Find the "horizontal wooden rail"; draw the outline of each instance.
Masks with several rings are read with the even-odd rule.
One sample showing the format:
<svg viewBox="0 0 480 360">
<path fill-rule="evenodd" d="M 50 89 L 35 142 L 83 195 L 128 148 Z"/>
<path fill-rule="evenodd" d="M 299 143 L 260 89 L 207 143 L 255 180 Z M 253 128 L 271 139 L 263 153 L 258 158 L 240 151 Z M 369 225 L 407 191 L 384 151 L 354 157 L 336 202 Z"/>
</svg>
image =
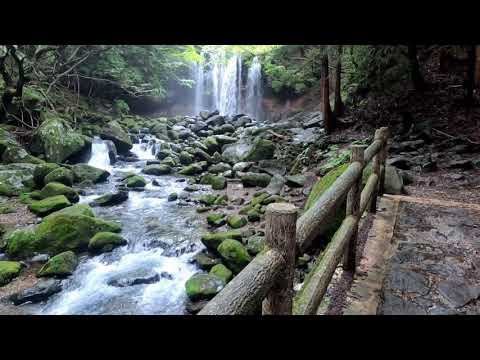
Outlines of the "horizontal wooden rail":
<svg viewBox="0 0 480 360">
<path fill-rule="evenodd" d="M 271 288 L 280 271 L 285 265 L 284 257 L 277 251 L 272 249 L 258 255 L 237 275 L 228 283 L 226 287 L 205 306 L 199 313 L 199 315 L 252 315 L 259 312 L 261 303 Z"/>
</svg>

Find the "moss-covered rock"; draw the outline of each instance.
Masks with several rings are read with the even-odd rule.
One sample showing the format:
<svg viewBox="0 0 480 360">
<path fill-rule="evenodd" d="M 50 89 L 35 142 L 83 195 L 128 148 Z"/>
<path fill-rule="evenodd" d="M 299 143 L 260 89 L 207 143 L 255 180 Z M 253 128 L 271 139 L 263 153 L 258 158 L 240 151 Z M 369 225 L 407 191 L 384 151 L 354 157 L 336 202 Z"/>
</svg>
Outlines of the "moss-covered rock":
<svg viewBox="0 0 480 360">
<path fill-rule="evenodd" d="M 222 290 L 225 285 L 225 281 L 217 276 L 206 274 L 195 274 L 189 279 L 187 281 L 185 285 L 187 296 L 193 301 L 206 299 L 207 300 L 213 298 L 216 294 Z"/>
<path fill-rule="evenodd" d="M 78 265 L 78 260 L 74 252 L 70 251 L 66 251 L 55 256 L 49 259 L 45 266 L 44 264 L 37 274 L 37 277 L 57 277 L 61 278 L 66 277 L 72 274 Z"/>
<path fill-rule="evenodd" d="M 60 166 L 54 163 L 44 163 L 42 164 L 41 164 L 36 167 L 33 175 L 36 185 L 40 188 L 45 184 L 44 181 L 45 176 Z"/>
<path fill-rule="evenodd" d="M 115 247 L 126 245 L 128 241 L 121 236 L 115 233 L 109 232 L 99 232 L 93 236 L 88 245 L 88 250 L 93 253 L 100 253 L 112 251 Z"/>
<path fill-rule="evenodd" d="M 142 188 L 146 186 L 147 182 L 143 177 L 136 175 L 131 177 L 130 177 L 125 180 L 125 183 L 128 188 Z"/>
<path fill-rule="evenodd" d="M 216 276 L 220 278 L 226 283 L 227 283 L 232 279 L 233 275 L 232 271 L 229 270 L 225 265 L 221 264 L 216 264 L 218 265 L 213 266 L 208 274 Z"/>
<path fill-rule="evenodd" d="M 260 220 L 261 216 L 259 211 L 255 209 L 250 209 L 246 214 L 249 222 L 256 222 Z"/>
<path fill-rule="evenodd" d="M 242 238 L 242 234 L 241 232 L 236 230 L 231 230 L 233 231 L 215 233 L 211 233 L 203 235 L 201 239 L 202 242 L 208 249 L 216 251 L 218 247 L 221 243 L 227 239 L 232 239 L 241 240 Z"/>
<path fill-rule="evenodd" d="M 150 175 L 157 175 L 157 176 L 161 175 L 165 175 L 171 173 L 172 169 L 171 166 L 164 164 L 159 164 L 157 165 L 148 165 L 141 171 L 144 173 Z"/>
<path fill-rule="evenodd" d="M 229 164 L 221 162 L 220 163 L 211 165 L 208 170 L 210 173 L 215 174 L 219 174 L 232 169 L 232 168 Z"/>
<path fill-rule="evenodd" d="M 234 229 L 237 229 L 242 227 L 246 225 L 248 221 L 245 217 L 237 215 L 231 215 L 227 217 L 227 222 L 230 227 Z"/>
<path fill-rule="evenodd" d="M 221 259 L 208 255 L 202 252 L 196 255 L 195 254 L 194 260 L 197 265 L 203 270 L 208 270 L 212 268 L 213 266 L 221 263 Z"/>
<path fill-rule="evenodd" d="M 69 169 L 62 167 L 56 168 L 58 169 L 53 170 L 46 175 L 43 180 L 45 184 L 47 184 L 51 182 L 54 182 L 61 183 L 67 186 L 72 186 L 74 181 L 74 173 Z"/>
<path fill-rule="evenodd" d="M 197 175 L 203 172 L 203 167 L 198 163 L 193 163 L 193 164 L 183 167 L 178 173 L 182 175 L 189 175 L 189 176 L 193 175 Z"/>
<path fill-rule="evenodd" d="M 223 176 L 219 176 L 209 175 L 211 176 L 206 176 L 202 177 L 202 183 L 211 185 L 213 190 L 221 190 L 225 189 L 227 185 L 227 181 L 225 177 Z"/>
<path fill-rule="evenodd" d="M 247 243 L 245 247 L 250 254 L 254 256 L 261 252 L 264 249 L 265 245 L 265 238 L 262 236 L 252 236 L 247 239 Z"/>
<path fill-rule="evenodd" d="M 243 244 L 236 240 L 230 239 L 226 239 L 218 246 L 217 250 L 220 254 L 229 268 L 235 273 L 239 273 L 252 259 L 243 245 Z"/>
<path fill-rule="evenodd" d="M 30 154 L 24 149 L 19 145 L 11 146 L 6 147 L 2 154 L 1 159 L 4 164 L 17 163 L 26 163 L 39 164 L 44 163 L 44 161 Z"/>
<path fill-rule="evenodd" d="M 28 206 L 29 210 L 38 215 L 42 217 L 72 205 L 70 201 L 63 195 L 58 195 L 56 196 L 49 197 L 42 200 L 36 201 Z"/>
<path fill-rule="evenodd" d="M 209 154 L 213 155 L 215 152 L 220 150 L 220 146 L 217 140 L 214 136 L 210 136 L 206 138 L 203 143 L 207 149 L 206 150 Z"/>
<path fill-rule="evenodd" d="M 219 205 L 223 206 L 228 204 L 228 196 L 225 194 L 217 196 L 217 197 L 214 202 L 213 205 Z"/>
<path fill-rule="evenodd" d="M 248 161 L 257 161 L 261 160 L 272 159 L 274 155 L 275 149 L 275 145 L 272 141 L 259 138 L 257 138 L 254 142 L 252 147 L 249 153 L 241 160 Z"/>
<path fill-rule="evenodd" d="M 206 194 L 199 197 L 198 201 L 203 204 L 210 206 L 214 204 L 217 198 L 217 196 L 212 194 Z"/>
<path fill-rule="evenodd" d="M 5 236 L 6 249 L 6 253 L 10 258 L 17 259 L 24 259 L 32 257 L 36 250 L 35 245 L 37 241 L 37 237 L 35 231 L 32 229 L 17 229 Z"/>
<path fill-rule="evenodd" d="M 87 248 L 91 238 L 96 234 L 100 232 L 113 232 L 117 233 L 121 231 L 121 226 L 115 223 L 109 222 L 89 216 L 72 214 L 53 214 L 49 217 L 45 218 L 41 224 L 39 224 L 36 230 L 37 240 L 34 247 L 37 252 L 44 252 L 53 255 L 69 250 L 76 251 L 80 251 Z"/>
<path fill-rule="evenodd" d="M 128 191 L 123 190 L 125 191 L 109 192 L 104 194 L 97 198 L 92 201 L 91 205 L 94 206 L 111 206 L 119 204 L 129 199 Z"/>
<path fill-rule="evenodd" d="M 207 217 L 207 221 L 210 226 L 219 227 L 225 225 L 226 221 L 225 217 L 227 216 L 225 214 L 215 213 L 213 214 L 209 214 Z"/>
<path fill-rule="evenodd" d="M 0 286 L 4 286 L 10 282 L 20 274 L 22 267 L 20 263 L 19 262 L 9 261 L 0 261 Z"/>
<path fill-rule="evenodd" d="M 64 120 L 54 113 L 46 112 L 42 113 L 43 122 L 36 132 L 36 136 L 48 162 L 58 163 L 65 162 L 68 158 L 81 152 L 84 150 L 87 144 L 83 136 L 72 129 Z"/>
<path fill-rule="evenodd" d="M 0 204 L 0 214 L 6 214 L 15 213 L 16 211 L 13 207 L 7 204 Z"/>
<path fill-rule="evenodd" d="M 63 209 L 55 212 L 45 217 L 44 217 L 43 221 L 47 221 L 46 220 L 60 214 L 69 215 L 81 215 L 91 217 L 95 217 L 95 215 L 92 209 L 89 205 L 85 204 L 75 204 L 77 205 L 70 206 Z"/>
<path fill-rule="evenodd" d="M 190 165 L 192 162 L 193 164 L 194 159 L 193 155 L 190 154 L 186 151 L 182 151 L 179 155 L 180 159 L 180 163 L 183 165 Z"/>
<path fill-rule="evenodd" d="M 86 181 L 90 181 L 94 183 L 94 184 L 103 182 L 107 180 L 110 175 L 110 173 L 102 169 L 97 168 L 86 164 L 77 164 L 70 167 L 74 174 L 74 178 L 75 182 L 80 183 Z"/>
<path fill-rule="evenodd" d="M 267 187 L 271 180 L 271 176 L 267 174 L 249 172 L 244 174 L 241 178 L 241 180 L 244 186 L 249 187 L 256 187 L 254 186 L 263 187 Z"/>
<path fill-rule="evenodd" d="M 113 141 L 119 153 L 123 154 L 127 153 L 133 146 L 132 142 L 129 135 L 122 128 L 118 122 L 114 121 L 107 122 L 107 124 L 103 126 L 99 134 L 102 139 L 109 140 Z"/>
<path fill-rule="evenodd" d="M 64 195 L 71 203 L 75 203 L 79 201 L 79 196 L 77 192 L 72 188 L 61 183 L 55 182 L 50 182 L 44 186 L 40 192 L 38 192 L 38 198 L 43 199 L 50 197 L 58 195 Z M 34 198 L 35 196 L 32 192 L 31 197 Z"/>
<path fill-rule="evenodd" d="M 18 196 L 22 193 L 30 192 L 35 186 L 33 175 L 35 169 L 37 165 L 24 163 L 18 164 L 0 165 L 0 196 Z"/>
<path fill-rule="evenodd" d="M 176 193 L 170 193 L 168 196 L 167 201 L 172 202 L 172 201 L 176 201 L 178 198 L 178 194 Z"/>
</svg>

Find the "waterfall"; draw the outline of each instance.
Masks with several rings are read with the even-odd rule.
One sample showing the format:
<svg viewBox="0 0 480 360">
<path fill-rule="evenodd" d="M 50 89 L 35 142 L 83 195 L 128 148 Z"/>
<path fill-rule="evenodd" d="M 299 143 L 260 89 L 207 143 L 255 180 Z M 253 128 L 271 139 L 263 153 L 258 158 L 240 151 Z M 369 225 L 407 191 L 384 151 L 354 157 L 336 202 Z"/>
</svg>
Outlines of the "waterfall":
<svg viewBox="0 0 480 360">
<path fill-rule="evenodd" d="M 204 84 L 205 80 L 204 75 L 204 67 L 203 63 L 193 63 L 193 70 L 195 82 L 195 96 L 194 111 L 194 115 L 198 115 L 201 110 L 204 110 L 204 105 L 203 101 L 204 97 Z"/>
<path fill-rule="evenodd" d="M 251 65 L 248 71 L 247 80 L 246 107 L 246 113 L 257 120 L 259 120 L 263 117 L 261 104 L 263 95 L 262 82 L 261 68 L 261 64 L 258 57 L 254 57 Z"/>
<path fill-rule="evenodd" d="M 234 54 L 229 60 L 225 69 L 222 80 L 221 85 L 220 99 L 219 110 L 221 114 L 232 115 L 237 112 L 237 91 L 239 90 L 237 87 L 238 63 L 238 56 Z"/>
<path fill-rule="evenodd" d="M 108 171 L 111 171 L 111 164 L 109 155 L 108 151 L 108 147 L 106 143 L 98 137 L 96 136 L 93 141 L 92 145 L 91 156 L 88 165 L 94 166 L 94 167 Z"/>
</svg>

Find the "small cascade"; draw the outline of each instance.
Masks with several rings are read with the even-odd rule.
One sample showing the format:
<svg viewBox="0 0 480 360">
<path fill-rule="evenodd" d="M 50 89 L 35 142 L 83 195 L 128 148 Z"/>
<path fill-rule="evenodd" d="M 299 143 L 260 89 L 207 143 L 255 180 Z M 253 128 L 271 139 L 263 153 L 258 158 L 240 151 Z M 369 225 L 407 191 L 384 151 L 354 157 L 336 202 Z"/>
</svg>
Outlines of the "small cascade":
<svg viewBox="0 0 480 360">
<path fill-rule="evenodd" d="M 149 135 L 143 134 L 139 134 L 139 143 L 134 143 L 131 152 L 137 156 L 138 159 L 145 160 L 151 160 L 156 158 L 156 155 L 159 149 L 159 145 L 155 137 Z"/>
<path fill-rule="evenodd" d="M 195 83 L 195 94 L 194 115 L 198 114 L 202 110 L 204 109 L 204 105 L 203 101 L 204 97 L 204 88 L 205 76 L 204 67 L 203 63 L 194 63 L 193 68 Z"/>
<path fill-rule="evenodd" d="M 248 71 L 247 80 L 246 107 L 245 112 L 250 116 L 257 120 L 261 120 L 263 118 L 262 103 L 263 94 L 262 83 L 261 64 L 258 57 L 254 57 L 251 65 Z"/>
<path fill-rule="evenodd" d="M 105 141 L 104 141 L 98 137 L 94 137 L 93 141 L 92 146 L 91 156 L 88 164 L 97 168 L 105 170 L 110 172 L 112 167 L 111 164 L 108 147 Z"/>
</svg>

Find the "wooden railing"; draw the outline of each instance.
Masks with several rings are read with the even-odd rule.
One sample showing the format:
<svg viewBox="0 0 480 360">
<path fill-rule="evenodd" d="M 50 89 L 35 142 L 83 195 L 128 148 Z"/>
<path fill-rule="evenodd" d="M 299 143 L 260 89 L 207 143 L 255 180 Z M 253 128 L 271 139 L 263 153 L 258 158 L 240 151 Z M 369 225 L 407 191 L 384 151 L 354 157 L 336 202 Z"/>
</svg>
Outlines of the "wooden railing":
<svg viewBox="0 0 480 360">
<path fill-rule="evenodd" d="M 261 308 L 263 315 L 302 315 L 315 314 L 321 302 L 337 266 L 343 258 L 342 267 L 347 271 L 356 271 L 356 256 L 358 224 L 361 216 L 368 206 L 371 213 L 376 211 L 377 197 L 383 193 L 385 166 L 387 152 L 388 128 L 381 128 L 376 131 L 374 141 L 370 146 L 360 145 L 352 145 L 351 163 L 345 171 L 297 221 L 297 208 L 293 205 L 285 203 L 275 203 L 268 205 L 266 212 L 266 249 L 258 255 L 218 294 L 200 311 L 199 315 L 245 315 L 258 313 Z M 293 282 L 296 254 L 303 254 L 328 226 L 333 214 L 345 200 L 346 195 L 346 216 L 322 255 L 316 262 L 297 296 L 293 299 Z M 373 160 L 372 171 L 362 191 L 363 169 Z"/>
</svg>

